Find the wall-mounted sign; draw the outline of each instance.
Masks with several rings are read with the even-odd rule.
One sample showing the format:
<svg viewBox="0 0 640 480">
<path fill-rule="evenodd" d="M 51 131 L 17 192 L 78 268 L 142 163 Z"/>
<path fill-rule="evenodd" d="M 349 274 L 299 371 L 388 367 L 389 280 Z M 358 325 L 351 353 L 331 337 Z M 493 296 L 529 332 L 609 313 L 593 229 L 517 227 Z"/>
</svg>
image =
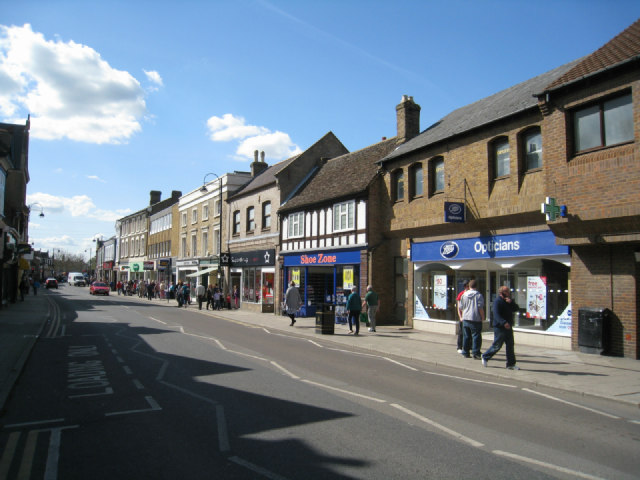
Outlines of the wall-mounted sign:
<svg viewBox="0 0 640 480">
<path fill-rule="evenodd" d="M 465 204 L 462 202 L 444 202 L 444 221 L 451 223 L 465 223 Z"/>
<path fill-rule="evenodd" d="M 270 249 L 266 250 L 261 250 L 236 253 L 229 253 L 230 261 L 230 266 L 236 267 L 249 266 L 266 266 L 275 265 L 275 249 Z"/>
<path fill-rule="evenodd" d="M 360 250 L 353 250 L 351 251 L 328 251 L 314 252 L 297 255 L 284 255 L 284 266 L 327 266 L 341 264 L 360 264 Z"/>
</svg>

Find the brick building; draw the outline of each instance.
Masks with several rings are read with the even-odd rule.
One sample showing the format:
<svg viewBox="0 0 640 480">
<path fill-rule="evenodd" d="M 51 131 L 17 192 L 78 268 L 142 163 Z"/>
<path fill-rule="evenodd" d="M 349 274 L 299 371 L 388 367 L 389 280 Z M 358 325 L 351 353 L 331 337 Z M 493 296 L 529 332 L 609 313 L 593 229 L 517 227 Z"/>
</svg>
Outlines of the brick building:
<svg viewBox="0 0 640 480">
<path fill-rule="evenodd" d="M 542 127 L 545 134 L 543 138 L 546 195 L 555 199 L 557 204 L 566 208 L 566 215 L 556 217 L 548 222 L 558 244 L 570 247 L 571 256 L 572 348 L 580 348 L 580 312 L 587 309 L 607 310 L 609 331 L 603 334 L 610 345 L 602 345 L 613 354 L 638 359 L 640 352 L 638 341 L 639 300 L 638 291 L 638 271 L 640 262 L 640 19 L 604 46 L 582 60 L 570 70 L 540 91 L 537 98 L 544 116 Z"/>
</svg>

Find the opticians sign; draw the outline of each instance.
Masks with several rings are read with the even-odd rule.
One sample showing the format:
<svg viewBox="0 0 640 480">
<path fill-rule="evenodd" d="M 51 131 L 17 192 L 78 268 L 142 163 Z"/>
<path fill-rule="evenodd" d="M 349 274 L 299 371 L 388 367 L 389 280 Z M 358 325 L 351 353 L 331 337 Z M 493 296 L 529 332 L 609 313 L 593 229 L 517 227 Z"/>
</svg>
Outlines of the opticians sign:
<svg viewBox="0 0 640 480">
<path fill-rule="evenodd" d="M 411 250 L 411 258 L 412 262 L 431 261 L 485 259 L 528 256 L 540 256 L 569 255 L 569 247 L 556 245 L 555 237 L 551 231 L 542 231 L 527 233 L 506 235 L 477 237 L 442 241 L 413 243 Z"/>
</svg>

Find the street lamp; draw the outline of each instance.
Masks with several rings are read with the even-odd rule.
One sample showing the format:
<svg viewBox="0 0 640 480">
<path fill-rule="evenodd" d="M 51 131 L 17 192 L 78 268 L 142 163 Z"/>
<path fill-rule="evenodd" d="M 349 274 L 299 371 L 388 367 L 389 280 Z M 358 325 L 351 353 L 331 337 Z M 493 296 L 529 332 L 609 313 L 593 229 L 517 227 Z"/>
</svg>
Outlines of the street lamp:
<svg viewBox="0 0 640 480">
<path fill-rule="evenodd" d="M 219 224 L 218 247 L 218 274 L 219 280 L 222 269 L 221 261 L 222 251 L 222 188 L 222 179 L 215 173 L 207 173 L 203 179 L 203 184 L 199 191 L 205 195 L 208 191 L 206 184 L 206 178 L 210 175 L 215 175 L 218 180 L 219 200 L 218 212 L 219 218 Z M 218 287 L 222 290 L 222 284 Z M 220 285 L 222 282 L 220 281 Z"/>
<path fill-rule="evenodd" d="M 29 213 L 31 211 L 31 207 L 36 205 L 40 207 L 40 212 L 39 217 L 41 217 L 41 218 L 45 216 L 44 213 L 44 208 L 39 203 L 35 202 L 35 203 L 30 204 L 26 207 L 29 209 Z"/>
<path fill-rule="evenodd" d="M 89 279 L 90 282 L 91 280 L 91 267 L 92 253 L 92 249 L 90 246 L 89 249 L 84 249 L 86 254 L 87 250 L 89 251 L 88 268 L 88 272 L 87 272 Z"/>
</svg>

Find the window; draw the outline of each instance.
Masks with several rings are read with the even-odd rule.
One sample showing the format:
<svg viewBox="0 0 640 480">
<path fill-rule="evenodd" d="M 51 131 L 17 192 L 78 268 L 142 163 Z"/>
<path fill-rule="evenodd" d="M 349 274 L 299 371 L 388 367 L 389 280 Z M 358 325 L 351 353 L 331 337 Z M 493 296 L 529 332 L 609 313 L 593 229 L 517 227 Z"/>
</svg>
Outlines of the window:
<svg viewBox="0 0 640 480">
<path fill-rule="evenodd" d="M 444 164 L 444 159 L 441 157 L 437 157 L 431 161 L 432 194 L 443 192 L 445 187 Z"/>
<path fill-rule="evenodd" d="M 271 227 L 271 202 L 264 202 L 262 205 L 262 227 L 263 229 L 267 229 Z"/>
<path fill-rule="evenodd" d="M 202 254 L 204 255 L 208 255 L 209 250 L 208 241 L 208 232 L 206 231 L 202 233 Z"/>
<path fill-rule="evenodd" d="M 493 144 L 492 154 L 493 158 L 494 177 L 496 178 L 508 175 L 510 174 L 510 152 L 508 139 L 504 138 L 496 141 Z"/>
<path fill-rule="evenodd" d="M 193 257 L 197 256 L 197 238 L 195 233 L 191 235 L 191 255 L 189 256 Z"/>
<path fill-rule="evenodd" d="M 187 257 L 187 248 L 186 237 L 182 237 L 181 240 L 181 256 L 183 257 Z"/>
<path fill-rule="evenodd" d="M 203 212 L 202 213 L 202 220 L 204 221 L 208 220 L 209 214 L 209 206 L 208 204 L 204 204 L 202 208 Z"/>
<path fill-rule="evenodd" d="M 214 203 L 215 216 L 219 216 L 221 213 L 221 202 L 220 200 L 216 200 Z"/>
<path fill-rule="evenodd" d="M 217 255 L 221 254 L 220 253 L 220 231 L 221 230 L 218 229 L 214 230 L 214 239 L 213 252 Z"/>
<path fill-rule="evenodd" d="M 246 224 L 246 228 L 247 232 L 251 232 L 255 230 L 255 208 L 253 207 L 248 207 L 247 209 Z"/>
<path fill-rule="evenodd" d="M 575 144 L 575 151 L 579 152 L 595 148 L 609 146 L 634 140 L 632 99 L 631 94 L 620 96 L 573 112 L 573 117 Z"/>
<path fill-rule="evenodd" d="M 234 211 L 233 216 L 233 234 L 236 235 L 240 233 L 240 211 Z"/>
<path fill-rule="evenodd" d="M 192 219 L 191 223 L 193 224 L 197 223 L 198 219 L 197 209 L 195 207 L 192 211 Z"/>
<path fill-rule="evenodd" d="M 187 222 L 187 213 L 185 212 L 183 212 L 181 216 L 181 226 L 186 226 Z"/>
<path fill-rule="evenodd" d="M 400 201 L 404 199 L 404 174 L 402 170 L 396 170 L 392 175 L 392 181 L 393 199 L 396 201 Z"/>
<path fill-rule="evenodd" d="M 334 226 L 332 230 L 337 231 L 353 229 L 354 227 L 354 219 L 355 201 L 351 201 L 333 205 L 333 222 Z"/>
<path fill-rule="evenodd" d="M 422 164 L 418 164 L 412 166 L 410 170 L 410 181 L 411 197 L 418 197 L 423 195 L 423 173 Z"/>
<path fill-rule="evenodd" d="M 300 237 L 304 235 L 304 212 L 297 212 L 299 213 L 290 214 L 288 218 L 288 237 Z"/>
<path fill-rule="evenodd" d="M 542 138 L 540 129 L 537 127 L 526 131 L 523 137 L 523 141 L 525 161 L 525 167 L 526 171 L 536 169 L 542 167 Z"/>
</svg>

